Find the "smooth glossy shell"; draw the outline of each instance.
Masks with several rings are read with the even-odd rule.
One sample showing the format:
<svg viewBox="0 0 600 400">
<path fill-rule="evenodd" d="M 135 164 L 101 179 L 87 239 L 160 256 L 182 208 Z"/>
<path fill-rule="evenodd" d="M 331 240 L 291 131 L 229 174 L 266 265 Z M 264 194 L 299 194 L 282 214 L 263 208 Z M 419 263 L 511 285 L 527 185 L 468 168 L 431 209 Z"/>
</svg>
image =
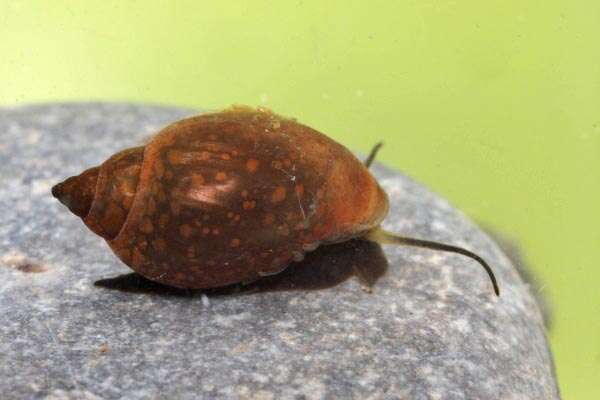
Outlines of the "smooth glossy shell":
<svg viewBox="0 0 600 400">
<path fill-rule="evenodd" d="M 361 162 L 344 147 L 315 130 L 265 110 L 235 108 L 223 112 L 203 115 L 179 121 L 163 129 L 145 146 L 121 151 L 102 164 L 56 186 L 52 192 L 76 214 L 82 217 L 88 227 L 103 237 L 121 260 L 143 276 L 172 286 L 190 288 L 210 288 L 255 279 L 282 271 L 290 262 L 301 260 L 307 251 L 312 251 L 321 244 L 347 240 L 379 225 L 388 211 L 387 196 Z"/>
</svg>

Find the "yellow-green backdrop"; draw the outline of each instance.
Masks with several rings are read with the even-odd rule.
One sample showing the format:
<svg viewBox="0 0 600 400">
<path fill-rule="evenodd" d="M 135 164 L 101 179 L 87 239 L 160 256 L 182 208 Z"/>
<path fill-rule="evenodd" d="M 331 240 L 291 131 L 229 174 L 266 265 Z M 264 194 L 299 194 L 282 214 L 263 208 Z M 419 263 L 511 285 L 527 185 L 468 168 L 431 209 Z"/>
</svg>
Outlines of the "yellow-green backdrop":
<svg viewBox="0 0 600 400">
<path fill-rule="evenodd" d="M 600 269 L 600 2 L 596 0 L 413 1 L 104 1 L 0 1 L 0 11 L 0 104 L 9 106 L 37 102 L 75 100 L 116 100 L 170 104 L 216 109 L 235 103 L 266 106 L 316 127 L 354 149 L 366 151 L 379 139 L 386 142 L 380 158 L 431 186 L 469 214 L 519 239 L 554 306 L 555 325 L 550 337 L 563 393 L 566 399 L 594 399 L 600 397 Z"/>
</svg>

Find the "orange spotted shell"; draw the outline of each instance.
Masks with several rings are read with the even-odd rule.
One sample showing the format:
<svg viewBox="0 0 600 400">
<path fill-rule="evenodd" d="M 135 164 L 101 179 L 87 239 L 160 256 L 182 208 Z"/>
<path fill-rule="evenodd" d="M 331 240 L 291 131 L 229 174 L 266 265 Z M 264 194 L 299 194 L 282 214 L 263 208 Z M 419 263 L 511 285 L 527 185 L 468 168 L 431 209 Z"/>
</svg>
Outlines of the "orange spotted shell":
<svg viewBox="0 0 600 400">
<path fill-rule="evenodd" d="M 237 107 L 225 111 L 201 115 L 176 122 L 163 129 L 144 146 L 122 150 L 100 165 L 68 179 L 53 188 L 52 193 L 86 224 L 88 228 L 104 238 L 117 256 L 132 269 L 149 279 L 180 288 L 210 288 L 255 280 L 263 276 L 278 273 L 320 245 L 348 240 L 378 226 L 388 211 L 387 196 L 363 164 L 343 146 L 313 129 L 265 110 Z"/>
</svg>

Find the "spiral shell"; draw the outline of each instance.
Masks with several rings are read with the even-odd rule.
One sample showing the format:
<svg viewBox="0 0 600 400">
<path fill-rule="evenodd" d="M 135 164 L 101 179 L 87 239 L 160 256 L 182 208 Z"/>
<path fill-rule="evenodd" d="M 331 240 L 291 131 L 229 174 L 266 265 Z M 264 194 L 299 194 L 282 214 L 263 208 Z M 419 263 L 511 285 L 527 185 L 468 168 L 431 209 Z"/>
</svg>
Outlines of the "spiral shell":
<svg viewBox="0 0 600 400">
<path fill-rule="evenodd" d="M 172 286 L 184 288 L 210 288 L 249 281 L 280 272 L 293 261 L 298 261 L 321 244 L 340 242 L 358 236 L 380 224 L 388 210 L 387 196 L 361 162 L 344 147 L 322 134 L 293 120 L 281 117 L 267 110 L 236 107 L 225 111 L 192 117 L 169 125 L 144 146 L 123 150 L 101 164 L 55 186 L 52 193 L 86 224 L 88 228 L 104 238 L 117 256 L 135 271 L 148 278 Z"/>
</svg>

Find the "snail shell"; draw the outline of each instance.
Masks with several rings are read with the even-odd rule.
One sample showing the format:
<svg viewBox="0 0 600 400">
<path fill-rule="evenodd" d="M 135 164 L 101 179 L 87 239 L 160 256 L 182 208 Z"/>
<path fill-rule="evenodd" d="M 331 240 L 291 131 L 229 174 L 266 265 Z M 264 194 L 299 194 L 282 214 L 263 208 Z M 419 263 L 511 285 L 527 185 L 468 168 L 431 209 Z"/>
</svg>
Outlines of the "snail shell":
<svg viewBox="0 0 600 400">
<path fill-rule="evenodd" d="M 280 272 L 293 261 L 300 261 L 306 253 L 324 244 L 344 241 L 361 235 L 379 225 L 389 210 L 387 196 L 362 163 L 344 147 L 313 129 L 265 110 L 236 107 L 225 111 L 192 117 L 169 125 L 144 146 L 127 149 L 115 154 L 103 163 L 57 185 L 52 190 L 53 194 L 94 232 L 103 237 L 117 256 L 132 269 L 149 279 L 180 288 L 210 288 L 249 281 Z"/>
</svg>

